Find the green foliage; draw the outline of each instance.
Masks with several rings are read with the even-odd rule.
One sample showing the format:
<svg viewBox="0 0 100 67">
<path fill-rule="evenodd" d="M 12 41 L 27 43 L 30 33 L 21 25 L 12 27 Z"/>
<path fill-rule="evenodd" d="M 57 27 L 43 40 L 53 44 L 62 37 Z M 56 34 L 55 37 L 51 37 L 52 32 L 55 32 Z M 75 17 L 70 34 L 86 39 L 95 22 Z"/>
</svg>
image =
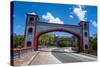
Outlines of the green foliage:
<svg viewBox="0 0 100 67">
<path fill-rule="evenodd" d="M 90 48 L 94 50 L 97 50 L 97 36 L 93 38 L 90 43 Z"/>
<path fill-rule="evenodd" d="M 57 45 L 61 47 L 68 47 L 66 46 L 71 47 L 72 46 L 72 42 L 68 41 L 62 41 L 58 43 L 56 42 L 55 41 L 56 38 L 55 37 L 61 38 L 64 39 L 69 37 L 65 36 L 67 37 L 63 36 L 55 36 L 55 34 L 51 34 L 47 33 L 45 34 L 44 34 L 40 36 L 38 42 L 39 42 L 39 46 L 40 45 L 52 46 L 56 46 Z"/>
<path fill-rule="evenodd" d="M 69 41 L 62 41 L 57 44 L 61 47 L 71 47 L 72 45 L 73 44 Z"/>
<path fill-rule="evenodd" d="M 21 47 L 23 47 L 22 42 L 23 44 L 24 38 L 24 36 L 22 35 L 14 35 L 13 38 L 13 44 L 14 48 L 16 48 L 20 46 Z"/>
<path fill-rule="evenodd" d="M 54 46 L 56 44 L 54 42 L 55 38 L 54 40 L 55 36 L 54 34 L 50 34 L 46 33 L 47 34 L 44 34 L 39 37 L 39 42 L 38 40 L 39 44 L 39 45 L 43 45 L 50 46 Z"/>
</svg>

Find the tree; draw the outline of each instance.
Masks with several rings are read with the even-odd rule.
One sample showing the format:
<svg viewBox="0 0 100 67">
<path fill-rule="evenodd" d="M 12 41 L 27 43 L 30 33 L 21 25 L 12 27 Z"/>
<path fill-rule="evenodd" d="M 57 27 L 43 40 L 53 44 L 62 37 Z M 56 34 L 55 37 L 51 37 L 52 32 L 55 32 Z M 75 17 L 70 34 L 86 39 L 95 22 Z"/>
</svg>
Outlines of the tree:
<svg viewBox="0 0 100 67">
<path fill-rule="evenodd" d="M 71 41 L 60 41 L 59 43 L 58 41 L 58 46 L 63 47 L 72 47 L 72 45 Z"/>
<path fill-rule="evenodd" d="M 55 45 L 54 40 L 55 36 L 56 35 L 47 33 L 45 34 L 44 34 L 40 36 L 38 41 L 39 43 L 39 45 L 52 46 L 54 46 Z"/>
<path fill-rule="evenodd" d="M 94 50 L 97 50 L 97 36 L 93 37 L 93 38 L 90 43 L 90 48 Z"/>
<path fill-rule="evenodd" d="M 24 36 L 22 35 L 13 35 L 13 44 L 14 48 L 17 48 L 18 46 L 23 47 Z"/>
</svg>

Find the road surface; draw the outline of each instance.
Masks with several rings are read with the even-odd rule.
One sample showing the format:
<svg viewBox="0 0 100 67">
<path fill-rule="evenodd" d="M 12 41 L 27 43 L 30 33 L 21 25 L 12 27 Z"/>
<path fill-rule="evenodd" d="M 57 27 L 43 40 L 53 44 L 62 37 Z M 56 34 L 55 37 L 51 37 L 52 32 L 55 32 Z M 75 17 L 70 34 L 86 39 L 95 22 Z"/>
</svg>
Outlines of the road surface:
<svg viewBox="0 0 100 67">
<path fill-rule="evenodd" d="M 80 53 L 76 53 L 72 50 L 69 48 L 64 49 L 66 48 L 55 48 L 51 47 L 49 48 L 43 48 L 41 49 L 39 54 L 34 58 L 30 64 L 31 65 L 35 65 L 48 64 L 54 64 L 67 63 L 78 62 L 82 62 L 95 61 L 97 60 L 96 57 L 92 57 L 88 55 L 83 55 Z"/>
</svg>

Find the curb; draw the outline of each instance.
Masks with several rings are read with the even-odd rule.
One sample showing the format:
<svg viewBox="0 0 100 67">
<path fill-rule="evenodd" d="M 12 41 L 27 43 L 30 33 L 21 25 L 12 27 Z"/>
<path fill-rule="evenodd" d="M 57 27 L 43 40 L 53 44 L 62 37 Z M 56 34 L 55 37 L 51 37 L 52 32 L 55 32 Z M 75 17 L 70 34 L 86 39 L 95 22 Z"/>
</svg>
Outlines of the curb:
<svg viewBox="0 0 100 67">
<path fill-rule="evenodd" d="M 39 53 L 39 51 L 33 56 L 32 56 L 30 60 L 25 63 L 21 64 L 21 66 L 30 65 L 32 61 Z"/>
</svg>

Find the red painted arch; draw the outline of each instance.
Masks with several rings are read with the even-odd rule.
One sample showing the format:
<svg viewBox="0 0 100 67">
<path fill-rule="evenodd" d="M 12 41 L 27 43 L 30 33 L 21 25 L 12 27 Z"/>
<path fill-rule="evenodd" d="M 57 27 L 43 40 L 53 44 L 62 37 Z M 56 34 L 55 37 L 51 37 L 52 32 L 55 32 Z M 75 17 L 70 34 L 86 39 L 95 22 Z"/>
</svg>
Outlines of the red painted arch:
<svg viewBox="0 0 100 67">
<path fill-rule="evenodd" d="M 58 31 L 70 33 L 74 35 L 80 39 L 81 41 L 81 37 L 80 34 L 76 32 L 71 30 L 62 29 L 56 28 L 52 28 L 54 29 L 50 29 L 41 31 L 38 33 L 37 34 L 35 37 L 34 44 L 34 50 L 38 50 L 38 40 L 41 35 L 49 32 Z"/>
</svg>

